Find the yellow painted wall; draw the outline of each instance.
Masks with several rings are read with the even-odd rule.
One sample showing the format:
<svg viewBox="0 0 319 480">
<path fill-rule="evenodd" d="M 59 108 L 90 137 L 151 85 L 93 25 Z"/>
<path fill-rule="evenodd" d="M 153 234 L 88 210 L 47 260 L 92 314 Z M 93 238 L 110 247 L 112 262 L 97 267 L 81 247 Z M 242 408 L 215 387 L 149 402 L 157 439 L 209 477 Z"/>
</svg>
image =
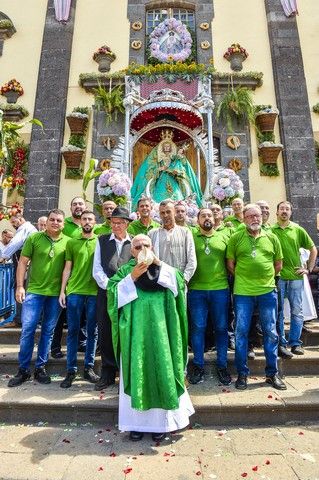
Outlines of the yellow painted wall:
<svg viewBox="0 0 319 480">
<path fill-rule="evenodd" d="M 128 65 L 129 47 L 129 23 L 127 19 L 127 0 L 116 0 L 116 6 L 110 7 L 110 2 L 103 0 L 77 0 L 76 12 L 69 80 L 69 86 L 67 102 L 67 112 L 72 111 L 75 106 L 86 106 L 91 107 L 94 101 L 92 94 L 88 94 L 78 85 L 79 73 L 98 72 L 98 65 L 92 58 L 93 53 L 102 45 L 108 45 L 116 55 L 116 59 L 111 65 L 111 72 L 120 70 Z M 71 199 L 82 192 L 82 180 L 68 180 L 64 178 L 65 172 L 65 162 L 62 162 L 59 207 L 68 212 Z M 88 162 L 91 157 L 93 116 L 91 114 L 89 126 L 85 170 L 88 166 Z M 88 199 L 93 200 L 93 183 L 92 181 L 87 190 Z M 70 132 L 66 124 L 64 144 L 68 143 Z"/>
<path fill-rule="evenodd" d="M 298 8 L 299 14 L 297 17 L 297 21 L 302 52 L 310 107 L 312 115 L 313 128 L 317 141 L 319 141 L 319 114 L 317 114 L 312 111 L 312 107 L 319 102 L 319 76 L 318 47 L 317 47 L 319 39 L 319 9 L 318 0 L 308 0 L 303 2 L 298 2 Z"/>
<path fill-rule="evenodd" d="M 31 118 L 33 115 L 41 51 L 44 25 L 47 7 L 47 0 L 1 0 L 0 5 L 0 11 L 9 16 L 17 31 L 11 38 L 4 40 L 3 53 L 0 59 L 0 85 L 2 85 L 10 79 L 15 78 L 21 83 L 24 90 L 24 95 L 19 98 L 18 103 L 24 106 L 29 111 Z M 23 130 L 23 132 L 31 132 L 31 126 L 29 123 Z M 0 97 L 0 102 L 6 102 L 5 97 Z"/>
<path fill-rule="evenodd" d="M 257 71 L 264 74 L 262 87 L 257 88 L 254 95 L 254 103 L 276 105 L 272 67 L 265 8 L 263 0 L 246 0 L 240 3 L 240 8 L 236 8 L 238 3 L 233 0 L 214 0 L 214 6 L 215 16 L 212 23 L 214 63 L 217 70 L 231 72 L 229 62 L 223 56 L 228 47 L 233 43 L 238 43 L 248 51 L 249 55 L 243 64 L 242 72 Z M 275 220 L 274 210 L 278 201 L 286 198 L 283 168 L 281 155 L 278 160 L 278 165 L 280 172 L 280 177 L 260 177 L 257 144 L 254 129 L 251 129 L 252 164 L 249 169 L 249 177 L 251 197 L 252 202 L 261 199 L 269 201 L 272 214 L 272 220 Z M 280 142 L 278 123 L 275 131 L 276 141 Z"/>
</svg>

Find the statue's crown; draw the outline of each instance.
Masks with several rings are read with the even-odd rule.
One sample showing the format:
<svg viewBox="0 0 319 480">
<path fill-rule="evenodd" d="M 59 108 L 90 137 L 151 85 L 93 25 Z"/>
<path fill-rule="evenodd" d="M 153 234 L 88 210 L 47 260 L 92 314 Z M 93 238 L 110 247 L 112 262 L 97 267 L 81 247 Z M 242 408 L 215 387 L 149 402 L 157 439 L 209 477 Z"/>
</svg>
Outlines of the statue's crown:
<svg viewBox="0 0 319 480">
<path fill-rule="evenodd" d="M 162 129 L 161 136 L 162 140 L 172 140 L 174 135 L 173 130 L 167 129 L 163 130 Z"/>
</svg>

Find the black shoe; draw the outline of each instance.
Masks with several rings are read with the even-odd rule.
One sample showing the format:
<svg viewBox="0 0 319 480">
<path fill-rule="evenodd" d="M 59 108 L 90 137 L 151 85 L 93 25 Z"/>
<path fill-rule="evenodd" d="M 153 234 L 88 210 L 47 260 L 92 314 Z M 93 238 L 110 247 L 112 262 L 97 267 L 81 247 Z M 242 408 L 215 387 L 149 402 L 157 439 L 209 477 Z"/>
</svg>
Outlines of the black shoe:
<svg viewBox="0 0 319 480">
<path fill-rule="evenodd" d="M 31 376 L 29 372 L 23 369 L 19 369 L 17 373 L 14 377 L 10 379 L 8 383 L 8 387 L 15 387 L 20 385 L 31 378 Z"/>
<path fill-rule="evenodd" d="M 235 388 L 240 390 L 244 390 L 247 389 L 247 376 L 245 375 L 238 375 L 238 377 L 235 383 Z"/>
<path fill-rule="evenodd" d="M 131 431 L 129 437 L 131 441 L 138 441 L 142 440 L 142 439 L 144 435 L 144 433 L 142 432 Z"/>
<path fill-rule="evenodd" d="M 278 356 L 284 358 L 289 359 L 293 358 L 293 354 L 284 346 L 279 346 L 278 349 Z"/>
<path fill-rule="evenodd" d="M 63 388 L 70 388 L 72 384 L 76 377 L 76 373 L 74 372 L 68 372 L 66 377 L 64 379 L 60 384 L 60 387 Z"/>
<path fill-rule="evenodd" d="M 115 376 L 111 378 L 112 377 L 104 377 L 102 376 L 95 384 L 94 388 L 96 391 L 100 391 L 103 390 L 111 385 L 114 385 L 115 383 Z"/>
<path fill-rule="evenodd" d="M 193 369 L 188 378 L 189 382 L 192 384 L 197 384 L 204 381 L 204 369 L 194 364 Z"/>
<path fill-rule="evenodd" d="M 278 375 L 274 375 L 272 376 L 267 376 L 266 379 L 266 383 L 270 384 L 272 387 L 278 390 L 285 390 L 288 388 Z"/>
<path fill-rule="evenodd" d="M 226 368 L 217 368 L 217 375 L 219 380 L 222 384 L 227 386 L 231 384 L 231 377 L 229 373 Z"/>
<path fill-rule="evenodd" d="M 95 374 L 93 368 L 85 368 L 84 370 L 83 377 L 84 379 L 89 381 L 91 383 L 97 383 L 99 379 L 99 376 Z"/>
<path fill-rule="evenodd" d="M 34 372 L 34 379 L 38 381 L 39 383 L 43 384 L 47 384 L 51 383 L 51 378 L 47 373 L 44 367 L 40 367 L 42 368 L 36 368 Z"/>
<path fill-rule="evenodd" d="M 51 357 L 55 359 L 59 359 L 64 357 L 64 353 L 62 351 L 59 351 L 55 352 L 51 352 Z"/>
<path fill-rule="evenodd" d="M 235 340 L 234 338 L 230 338 L 229 340 L 228 349 L 234 351 L 235 351 Z"/>
<path fill-rule="evenodd" d="M 304 355 L 304 349 L 300 346 L 296 345 L 298 346 L 295 346 L 291 347 L 291 353 L 295 355 Z"/>
<path fill-rule="evenodd" d="M 82 345 L 78 346 L 77 352 L 80 353 L 85 353 L 86 351 L 86 347 L 85 345 Z"/>
<path fill-rule="evenodd" d="M 248 359 L 254 360 L 255 358 L 255 353 L 252 347 L 248 352 Z"/>
<path fill-rule="evenodd" d="M 150 434 L 152 435 L 152 440 L 155 442 L 160 442 L 164 440 L 166 435 L 166 433 L 154 433 Z"/>
</svg>

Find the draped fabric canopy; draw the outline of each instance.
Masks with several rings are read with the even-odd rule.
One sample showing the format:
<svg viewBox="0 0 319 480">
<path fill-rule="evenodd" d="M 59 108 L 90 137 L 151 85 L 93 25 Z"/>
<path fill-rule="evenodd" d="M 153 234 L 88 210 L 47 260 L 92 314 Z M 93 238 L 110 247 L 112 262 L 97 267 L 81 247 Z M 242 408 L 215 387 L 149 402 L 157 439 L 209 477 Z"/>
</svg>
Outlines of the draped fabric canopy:
<svg viewBox="0 0 319 480">
<path fill-rule="evenodd" d="M 72 0 L 54 0 L 54 3 L 56 20 L 61 21 L 66 21 L 69 19 L 71 3 Z"/>
<path fill-rule="evenodd" d="M 298 14 L 297 1 L 298 0 L 281 0 L 281 2 L 284 12 L 287 17 L 294 16 Z"/>
</svg>

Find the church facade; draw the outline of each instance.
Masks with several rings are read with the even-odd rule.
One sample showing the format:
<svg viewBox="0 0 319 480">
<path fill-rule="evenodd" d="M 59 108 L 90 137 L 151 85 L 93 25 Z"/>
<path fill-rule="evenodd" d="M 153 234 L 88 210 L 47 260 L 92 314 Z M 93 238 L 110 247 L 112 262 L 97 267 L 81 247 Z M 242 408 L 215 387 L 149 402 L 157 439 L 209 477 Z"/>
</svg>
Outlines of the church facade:
<svg viewBox="0 0 319 480">
<path fill-rule="evenodd" d="M 314 50 L 318 39 L 319 11 L 315 0 L 298 3 L 294 0 L 196 0 L 192 1 L 122 0 L 115 2 L 100 0 L 24 0 L 22 9 L 20 0 L 2 0 L 0 13 L 1 53 L 0 84 L 15 78 L 23 85 L 24 95 L 4 110 L 5 119 L 20 119 L 18 105 L 23 106 L 43 123 L 43 129 L 27 123 L 21 136 L 30 145 L 24 201 L 26 216 L 33 220 L 57 205 L 68 212 L 70 200 L 83 191 L 83 173 L 88 169 L 90 158 L 96 158 L 100 169 L 115 167 L 128 175 L 134 184 L 133 208 L 139 194 L 150 193 L 157 201 L 166 196 L 179 198 L 195 193 L 195 200 L 211 198 L 211 186 L 215 174 L 225 168 L 235 170 L 243 185 L 245 201 L 267 200 L 271 205 L 273 221 L 276 203 L 289 199 L 294 207 L 294 220 L 300 223 L 315 237 L 319 198 L 317 155 L 315 140 L 319 140 L 318 89 L 319 67 Z M 94 181 L 85 190 L 89 200 L 94 200 Z M 243 113 L 239 112 L 235 102 L 239 98 Z M 14 201 L 18 197 L 11 193 L 6 201 Z M 272 116 L 272 126 L 262 121 Z M 83 131 L 79 126 L 81 118 L 86 125 Z M 165 155 L 165 148 L 174 155 Z M 255 109 L 252 114 L 250 99 Z"/>
</svg>

